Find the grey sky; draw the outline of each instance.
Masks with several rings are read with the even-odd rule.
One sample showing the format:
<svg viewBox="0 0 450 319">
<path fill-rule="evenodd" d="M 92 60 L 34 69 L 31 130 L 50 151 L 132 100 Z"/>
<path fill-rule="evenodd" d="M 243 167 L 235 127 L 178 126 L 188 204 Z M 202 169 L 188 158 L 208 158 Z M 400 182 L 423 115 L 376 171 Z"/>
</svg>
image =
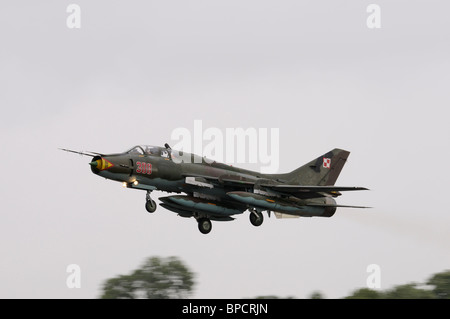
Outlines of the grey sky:
<svg viewBox="0 0 450 319">
<path fill-rule="evenodd" d="M 425 281 L 431 274 L 450 268 L 449 210 L 447 206 L 449 172 L 450 30 L 448 23 L 449 4 L 445 1 L 375 1 L 381 8 L 381 29 L 367 29 L 366 22 L 368 1 L 224 1 L 28 1 L 4 3 L 0 12 L 1 155 L 3 168 L 0 234 L 0 298 L 96 298 L 103 280 L 133 270 L 148 256 L 179 256 L 197 275 L 196 298 L 236 298 L 269 295 L 305 297 L 319 289 L 326 297 L 339 298 L 366 284 L 368 264 L 380 265 L 382 289 L 413 281 Z M 119 152 L 137 144 L 163 145 L 177 126 L 192 129 L 195 120 L 202 120 L 203 128 L 280 128 L 280 173 L 289 171 L 338 146 L 352 152 L 336 184 L 344 186 L 367 186 L 372 191 L 346 194 L 338 199 L 338 203 L 374 206 L 370 211 L 339 209 L 332 218 L 281 220 L 267 218 L 261 228 L 252 227 L 246 214 L 229 223 L 213 223 L 213 231 L 207 236 L 200 234 L 193 219 L 183 219 L 160 207 L 153 216 L 145 212 L 145 192 L 123 189 L 120 184 L 93 176 L 88 165 L 89 158 L 57 151 L 58 147 L 101 152 Z M 66 6 L 73 2 L 81 6 L 81 29 L 66 28 Z M 81 267 L 81 289 L 68 289 L 66 266 L 75 263 Z M 258 165 L 247 164 L 239 166 L 258 170 Z"/>
</svg>

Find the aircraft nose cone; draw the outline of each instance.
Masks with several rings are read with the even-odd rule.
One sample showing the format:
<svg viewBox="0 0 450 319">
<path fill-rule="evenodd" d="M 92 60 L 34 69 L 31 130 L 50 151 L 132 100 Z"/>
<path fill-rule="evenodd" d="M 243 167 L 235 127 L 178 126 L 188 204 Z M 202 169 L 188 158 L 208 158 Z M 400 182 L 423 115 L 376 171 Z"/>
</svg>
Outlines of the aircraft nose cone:
<svg viewBox="0 0 450 319">
<path fill-rule="evenodd" d="M 99 159 L 93 160 L 89 163 L 91 165 L 91 169 L 95 170 L 96 172 L 100 171 L 107 170 L 115 166 L 115 165 L 108 160 L 104 158 L 97 158 Z"/>
</svg>

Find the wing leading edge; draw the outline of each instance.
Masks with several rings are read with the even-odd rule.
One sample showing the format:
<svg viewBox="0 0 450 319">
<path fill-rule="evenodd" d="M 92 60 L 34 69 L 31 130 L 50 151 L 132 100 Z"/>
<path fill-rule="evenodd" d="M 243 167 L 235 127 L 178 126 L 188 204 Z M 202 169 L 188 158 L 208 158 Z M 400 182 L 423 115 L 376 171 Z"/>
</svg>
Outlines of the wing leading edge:
<svg viewBox="0 0 450 319">
<path fill-rule="evenodd" d="M 293 196 L 304 199 L 311 198 L 315 198 L 322 197 L 330 195 L 334 197 L 340 196 L 342 191 L 352 191 L 369 190 L 368 188 L 362 187 L 354 187 L 332 186 L 317 186 L 295 185 L 290 185 L 280 184 L 278 185 L 260 185 L 263 187 L 270 190 L 280 193 Z"/>
</svg>

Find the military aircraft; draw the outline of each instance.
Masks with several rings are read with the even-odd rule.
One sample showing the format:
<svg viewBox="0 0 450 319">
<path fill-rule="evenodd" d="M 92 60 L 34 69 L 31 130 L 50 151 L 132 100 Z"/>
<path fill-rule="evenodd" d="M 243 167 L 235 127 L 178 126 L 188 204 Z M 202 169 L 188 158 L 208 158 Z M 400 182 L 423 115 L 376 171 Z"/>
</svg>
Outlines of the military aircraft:
<svg viewBox="0 0 450 319">
<path fill-rule="evenodd" d="M 174 150 L 166 143 L 164 147 L 145 145 L 134 146 L 126 152 L 111 154 L 104 154 L 92 152 L 81 152 L 65 149 L 61 150 L 93 157 L 89 164 L 93 173 L 108 179 L 121 182 L 124 187 L 146 191 L 146 210 L 150 213 L 155 212 L 157 205 L 151 197 L 151 192 L 157 190 L 179 194 L 159 198 L 161 206 L 183 217 L 194 217 L 197 221 L 200 232 L 207 235 L 212 229 L 212 221 L 230 221 L 234 219 L 232 216 L 241 214 L 248 210 L 251 224 L 259 227 L 263 222 L 263 211 L 267 211 L 269 218 L 272 211 L 277 218 L 296 217 L 332 217 L 338 207 L 367 208 L 363 206 L 338 205 L 334 199 L 344 191 L 368 190 L 363 187 L 342 187 L 334 185 L 348 157 L 350 152 L 336 148 L 320 156 L 291 172 L 282 174 L 264 174 L 231 166 L 189 153 Z"/>
</svg>

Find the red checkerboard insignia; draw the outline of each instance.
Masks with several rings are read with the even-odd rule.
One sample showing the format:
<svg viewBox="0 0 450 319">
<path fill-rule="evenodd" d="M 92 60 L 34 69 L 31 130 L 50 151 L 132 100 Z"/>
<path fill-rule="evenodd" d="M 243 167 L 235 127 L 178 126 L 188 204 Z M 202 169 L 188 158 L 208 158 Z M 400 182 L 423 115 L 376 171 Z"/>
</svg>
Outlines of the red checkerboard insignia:
<svg viewBox="0 0 450 319">
<path fill-rule="evenodd" d="M 325 168 L 329 168 L 327 169 L 331 168 L 331 158 L 325 158 L 324 156 L 323 161 L 323 167 Z"/>
</svg>

